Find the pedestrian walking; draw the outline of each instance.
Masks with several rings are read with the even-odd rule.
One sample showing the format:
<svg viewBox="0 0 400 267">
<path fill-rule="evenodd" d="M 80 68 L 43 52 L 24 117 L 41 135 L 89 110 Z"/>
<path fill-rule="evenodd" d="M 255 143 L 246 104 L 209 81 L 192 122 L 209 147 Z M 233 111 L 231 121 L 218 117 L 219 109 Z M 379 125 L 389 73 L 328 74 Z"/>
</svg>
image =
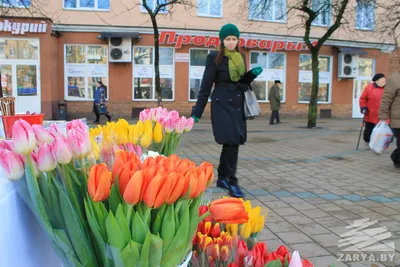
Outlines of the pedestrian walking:
<svg viewBox="0 0 400 267">
<path fill-rule="evenodd" d="M 96 121 L 95 119 L 94 123 L 100 123 L 100 115 L 104 114 L 107 118 L 110 123 L 111 119 L 111 116 L 107 110 L 106 99 L 105 92 L 105 88 L 104 84 L 100 81 L 96 81 L 97 87 L 94 94 L 93 111 L 94 112 L 96 116 Z"/>
<path fill-rule="evenodd" d="M 382 99 L 380 104 L 379 115 L 379 120 L 384 121 L 390 119 L 390 125 L 392 129 L 396 142 L 397 148 L 391 153 L 391 158 L 396 168 L 400 168 L 400 72 L 394 72 L 388 79 Z"/>
<path fill-rule="evenodd" d="M 359 103 L 362 115 L 364 114 L 365 127 L 363 137 L 364 142 L 365 140 L 365 147 L 369 150 L 369 145 L 371 134 L 375 126 L 379 122 L 378 115 L 381 101 L 384 91 L 384 89 L 386 82 L 385 74 L 379 73 L 375 74 L 370 84 L 366 86 L 360 98 Z"/>
<path fill-rule="evenodd" d="M 280 88 L 281 84 L 280 80 L 274 80 L 274 85 L 270 88 L 269 93 L 268 99 L 270 103 L 270 108 L 272 112 L 270 119 L 270 125 L 274 125 L 275 119 L 277 124 L 281 123 L 280 122 L 280 116 L 279 111 L 281 107 L 281 103 Z"/>
</svg>

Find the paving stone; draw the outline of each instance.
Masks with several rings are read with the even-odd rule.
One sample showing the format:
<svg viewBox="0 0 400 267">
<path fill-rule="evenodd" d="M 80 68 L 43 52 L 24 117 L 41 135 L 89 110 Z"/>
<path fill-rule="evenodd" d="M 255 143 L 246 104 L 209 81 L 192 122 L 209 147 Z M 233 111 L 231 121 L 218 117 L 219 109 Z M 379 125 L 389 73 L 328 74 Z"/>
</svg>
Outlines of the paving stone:
<svg viewBox="0 0 400 267">
<path fill-rule="evenodd" d="M 291 203 L 290 205 L 296 209 L 300 211 L 302 211 L 314 209 L 316 208 L 315 206 L 304 201 L 296 203 Z"/>
<path fill-rule="evenodd" d="M 313 220 L 304 215 L 291 215 L 289 216 L 283 216 L 286 220 L 295 225 L 298 224 L 314 223 L 313 222 Z"/>
<path fill-rule="evenodd" d="M 282 201 L 273 201 L 269 202 L 266 202 L 266 206 L 271 209 L 282 208 L 288 208 L 290 207 L 289 204 L 286 203 Z"/>
<path fill-rule="evenodd" d="M 271 232 L 274 233 L 292 232 L 298 230 L 293 225 L 286 221 L 280 221 L 282 222 L 274 223 L 269 223 L 267 224 L 268 230 L 269 228 Z"/>
<path fill-rule="evenodd" d="M 326 228 L 320 225 L 315 223 L 310 223 L 312 224 L 298 224 L 294 226 L 299 229 L 302 232 L 310 236 L 312 235 L 325 234 L 330 233 L 330 231 Z"/>
<path fill-rule="evenodd" d="M 330 233 L 330 234 L 312 235 L 309 237 L 312 239 L 323 247 L 331 247 L 336 246 L 339 244 L 339 240 L 340 238 L 336 234 Z"/>
<path fill-rule="evenodd" d="M 327 212 L 334 211 L 344 210 L 343 209 L 343 208 L 334 204 L 315 204 L 316 207 Z"/>
<path fill-rule="evenodd" d="M 310 209 L 308 210 L 300 210 L 303 214 L 312 219 L 317 218 L 325 217 L 329 216 L 329 214 L 319 209 Z"/>
<path fill-rule="evenodd" d="M 320 257 L 316 257 L 308 258 L 308 259 L 314 266 L 323 267 L 347 267 L 348 265 L 344 263 L 340 262 L 338 262 L 337 258 L 333 256 L 322 256 Z"/>
<path fill-rule="evenodd" d="M 277 236 L 286 243 L 290 245 L 300 243 L 311 242 L 312 240 L 306 235 L 298 231 L 293 232 L 277 233 L 276 234 Z"/>
<path fill-rule="evenodd" d="M 295 250 L 299 251 L 300 252 L 302 257 L 305 258 L 310 258 L 324 256 L 331 256 L 331 253 L 322 247 L 318 244 L 314 242 L 310 242 L 306 243 L 292 244 L 291 247 Z"/>
<path fill-rule="evenodd" d="M 323 226 L 328 228 L 333 227 L 342 226 L 346 226 L 346 223 L 334 217 L 330 216 L 328 217 L 317 218 L 313 219 L 313 220 L 319 224 L 320 224 Z"/>
<path fill-rule="evenodd" d="M 274 213 L 275 211 L 278 215 L 283 216 L 297 215 L 301 215 L 301 212 L 296 209 L 289 207 L 287 208 L 278 208 L 274 209 Z"/>
</svg>

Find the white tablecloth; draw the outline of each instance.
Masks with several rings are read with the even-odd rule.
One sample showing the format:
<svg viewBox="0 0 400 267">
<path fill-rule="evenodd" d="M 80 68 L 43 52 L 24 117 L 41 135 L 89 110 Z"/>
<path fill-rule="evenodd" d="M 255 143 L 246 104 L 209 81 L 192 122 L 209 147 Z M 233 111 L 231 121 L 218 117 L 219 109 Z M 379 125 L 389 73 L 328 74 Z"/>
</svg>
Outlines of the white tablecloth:
<svg viewBox="0 0 400 267">
<path fill-rule="evenodd" d="M 19 196 L 16 190 L 15 185 L 12 181 L 7 180 L 4 176 L 0 174 L 0 249 L 1 253 L 0 262 L 0 267 L 57 267 L 62 266 L 60 261 L 48 242 L 44 233 L 40 227 L 35 217 Z"/>
</svg>

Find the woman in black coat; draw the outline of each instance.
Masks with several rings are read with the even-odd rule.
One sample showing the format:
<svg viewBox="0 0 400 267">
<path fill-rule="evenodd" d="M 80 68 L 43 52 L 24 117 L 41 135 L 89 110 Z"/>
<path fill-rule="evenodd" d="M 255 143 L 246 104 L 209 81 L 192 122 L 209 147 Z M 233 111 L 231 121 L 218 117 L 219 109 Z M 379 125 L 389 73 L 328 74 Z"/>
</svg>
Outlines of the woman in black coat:
<svg viewBox="0 0 400 267">
<path fill-rule="evenodd" d="M 203 76 L 201 87 L 196 104 L 192 111 L 192 116 L 197 123 L 201 117 L 209 97 L 213 85 L 215 82 L 215 89 L 211 98 L 211 116 L 213 132 L 216 142 L 223 146 L 220 158 L 220 163 L 218 169 L 218 175 L 217 186 L 224 189 L 228 190 L 230 195 L 234 197 L 244 197 L 243 193 L 238 185 L 238 180 L 236 174 L 239 146 L 244 144 L 247 138 L 246 121 L 244 110 L 244 91 L 248 90 L 250 84 L 262 71 L 262 67 L 257 67 L 246 73 L 245 60 L 244 55 L 240 53 L 238 44 L 240 33 L 237 27 L 232 24 L 226 24 L 220 30 L 219 35 L 221 42 L 218 52 L 212 52 L 207 56 L 206 67 Z"/>
</svg>

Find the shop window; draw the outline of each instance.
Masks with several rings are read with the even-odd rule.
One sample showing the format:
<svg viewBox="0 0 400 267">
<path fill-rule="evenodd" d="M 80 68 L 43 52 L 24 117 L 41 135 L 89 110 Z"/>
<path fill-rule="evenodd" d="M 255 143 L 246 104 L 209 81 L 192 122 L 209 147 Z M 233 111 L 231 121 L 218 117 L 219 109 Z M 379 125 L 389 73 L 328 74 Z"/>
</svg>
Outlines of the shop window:
<svg viewBox="0 0 400 267">
<path fill-rule="evenodd" d="M 217 17 L 222 17 L 222 0 L 198 0 L 198 4 L 197 11 L 198 16 Z"/>
<path fill-rule="evenodd" d="M 311 2 L 311 6 L 312 10 L 316 12 L 318 14 L 314 21 L 313 20 L 312 25 L 317 26 L 330 26 L 331 24 L 331 1 L 333 0 L 312 0 Z"/>
<path fill-rule="evenodd" d="M 0 0 L 0 6 L 6 7 L 21 8 L 27 8 L 31 6 L 31 1 L 29 0 Z"/>
<path fill-rule="evenodd" d="M 146 0 L 146 2 L 149 8 L 154 12 L 160 4 L 161 5 L 166 4 L 167 2 L 167 0 Z M 166 6 L 164 6 L 160 8 L 159 13 L 165 14 L 168 13 L 168 7 Z M 140 1 L 141 5 L 141 9 L 140 7 L 141 12 L 146 13 L 147 13 L 147 10 L 143 7 L 142 0 Z"/>
<path fill-rule="evenodd" d="M 375 61 L 374 59 L 360 58 L 359 61 L 359 76 L 372 77 L 374 73 L 375 65 Z"/>
<path fill-rule="evenodd" d="M 261 102 L 268 102 L 268 96 L 269 90 L 274 84 L 274 80 L 280 80 L 282 85 L 280 89 L 281 101 L 284 102 L 286 93 L 285 87 L 286 85 L 285 81 L 286 79 L 286 54 L 282 53 L 250 52 L 250 64 L 251 68 L 258 67 L 262 67 L 264 70 L 262 74 L 252 83 L 252 88 L 257 98 Z"/>
<path fill-rule="evenodd" d="M 286 0 L 272 0 L 268 1 L 260 0 L 248 0 L 249 2 L 248 19 L 251 20 L 263 21 L 267 21 L 286 22 Z"/>
<path fill-rule="evenodd" d="M 65 45 L 65 98 L 68 100 L 93 100 L 94 92 L 97 86 L 96 81 L 102 81 L 106 88 L 106 98 L 108 98 L 108 46 L 104 45 Z"/>
<path fill-rule="evenodd" d="M 332 65 L 332 58 L 329 56 L 319 56 L 319 83 L 318 98 L 317 96 L 318 103 L 331 103 L 332 74 Z M 298 100 L 299 103 L 306 103 L 310 101 L 312 80 L 311 55 L 300 55 L 299 66 L 299 77 Z"/>
<path fill-rule="evenodd" d="M 155 90 L 154 58 L 154 48 L 152 47 L 134 46 L 133 73 L 133 100 L 157 100 L 157 94 Z M 161 47 L 159 51 L 159 64 L 160 76 L 161 96 L 163 100 L 174 100 L 174 81 L 175 77 L 174 62 L 174 49 L 172 48 Z"/>
<path fill-rule="evenodd" d="M 17 95 L 20 96 L 36 96 L 37 94 L 37 66 L 35 65 L 16 65 L 17 81 Z"/>
<path fill-rule="evenodd" d="M 206 60 L 209 53 L 214 50 L 202 49 L 191 49 L 190 51 L 189 74 L 189 101 L 196 101 L 198 97 L 198 96 L 201 86 L 202 79 L 206 64 Z"/>
<path fill-rule="evenodd" d="M 375 1 L 371 0 L 357 0 L 356 12 L 355 25 L 356 29 L 365 30 L 374 30 L 375 18 Z"/>
<path fill-rule="evenodd" d="M 110 0 L 64 0 L 64 8 L 67 9 L 74 9 L 93 10 L 110 10 Z"/>
<path fill-rule="evenodd" d="M 3 64 L 5 65 L 0 65 L 0 73 L 1 83 L 4 97 L 5 96 L 12 96 L 13 94 L 13 88 L 12 65 L 10 64 Z"/>
<path fill-rule="evenodd" d="M 34 60 L 38 59 L 38 53 L 39 41 L 36 39 L 0 39 L 0 59 L 23 59 Z"/>
</svg>

